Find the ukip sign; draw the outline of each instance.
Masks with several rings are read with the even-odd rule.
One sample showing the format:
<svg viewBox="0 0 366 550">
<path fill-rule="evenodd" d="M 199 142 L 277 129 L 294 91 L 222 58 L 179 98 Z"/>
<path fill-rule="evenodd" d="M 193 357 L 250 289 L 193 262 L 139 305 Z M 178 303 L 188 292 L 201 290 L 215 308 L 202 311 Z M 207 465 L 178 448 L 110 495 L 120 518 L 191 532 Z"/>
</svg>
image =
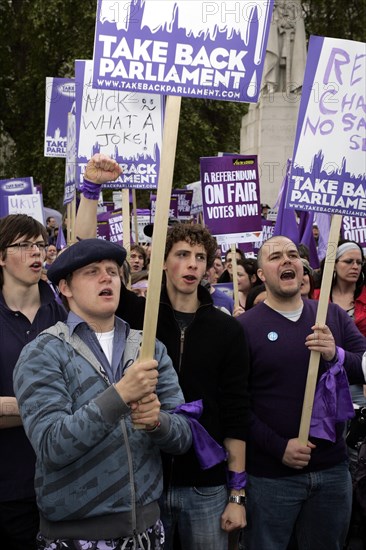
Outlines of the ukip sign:
<svg viewBox="0 0 366 550">
<path fill-rule="evenodd" d="M 215 2 L 192 0 L 98 0 L 98 4 L 94 53 L 93 87 L 130 92 L 139 92 L 244 102 L 256 102 L 259 96 L 264 60 L 273 4 L 273 0 L 250 0 Z"/>
<path fill-rule="evenodd" d="M 352 41 L 312 36 L 310 41 L 296 136 L 286 207 L 328 213 L 360 217 L 366 217 L 366 99 L 365 95 L 366 83 L 366 44 Z"/>
</svg>

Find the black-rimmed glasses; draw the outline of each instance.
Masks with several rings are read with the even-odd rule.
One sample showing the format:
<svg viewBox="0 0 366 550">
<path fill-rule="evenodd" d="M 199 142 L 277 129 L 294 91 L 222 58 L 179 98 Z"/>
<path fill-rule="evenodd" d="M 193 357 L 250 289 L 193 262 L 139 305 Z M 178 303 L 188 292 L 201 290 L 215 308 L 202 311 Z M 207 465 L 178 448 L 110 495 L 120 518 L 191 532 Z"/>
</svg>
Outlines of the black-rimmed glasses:
<svg viewBox="0 0 366 550">
<path fill-rule="evenodd" d="M 45 251 L 46 247 L 46 243 L 42 241 L 34 242 L 24 241 L 22 242 L 9 245 L 5 248 L 16 248 L 23 251 L 31 251 L 35 246 L 41 251 Z"/>
</svg>

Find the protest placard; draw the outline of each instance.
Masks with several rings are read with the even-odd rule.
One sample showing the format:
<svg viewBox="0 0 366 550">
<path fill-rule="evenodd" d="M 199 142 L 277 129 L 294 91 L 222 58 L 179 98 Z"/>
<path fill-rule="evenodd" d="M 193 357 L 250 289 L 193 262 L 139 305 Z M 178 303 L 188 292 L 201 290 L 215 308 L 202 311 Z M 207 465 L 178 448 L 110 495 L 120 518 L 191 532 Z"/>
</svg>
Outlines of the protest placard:
<svg viewBox="0 0 366 550">
<path fill-rule="evenodd" d="M 177 217 L 179 221 L 187 221 L 191 219 L 191 207 L 193 194 L 193 190 L 181 189 L 176 189 L 172 191 L 172 197 L 177 197 Z"/>
<path fill-rule="evenodd" d="M 147 189 L 156 188 L 158 179 L 161 152 L 164 100 L 162 96 L 145 93 L 123 92 L 112 90 L 98 90 L 92 88 L 92 77 L 93 61 L 77 60 L 75 64 L 76 85 L 78 181 L 82 182 L 82 176 L 88 159 L 96 152 L 109 155 L 121 165 L 123 172 L 116 181 L 104 184 L 103 188 L 143 188 Z"/>
<path fill-rule="evenodd" d="M 203 215 L 205 224 L 216 237 L 218 244 L 233 244 L 247 242 L 254 242 L 260 238 L 261 228 L 259 182 L 257 156 L 227 155 L 219 157 L 204 157 L 200 159 L 203 207 Z"/>
<path fill-rule="evenodd" d="M 202 188 L 201 181 L 197 181 L 186 185 L 186 189 L 190 190 L 193 192 L 191 205 L 191 215 L 196 215 L 202 212 L 203 211 L 202 196 Z"/>
<path fill-rule="evenodd" d="M 312 36 L 310 40 L 305 75 L 286 201 L 286 208 L 332 214 L 332 218 L 316 319 L 316 324 L 325 325 L 336 251 L 343 215 L 365 218 L 366 212 L 366 168 L 365 161 L 366 139 L 365 98 L 366 72 L 366 55 L 365 44 L 352 41 Z M 303 405 L 299 436 L 300 443 L 307 444 L 314 397 L 317 380 L 320 352 L 311 352 Z"/>
<path fill-rule="evenodd" d="M 170 2 L 155 0 L 141 0 L 112 2 L 108 0 L 99 0 L 98 5 L 94 54 L 93 85 L 98 88 L 126 91 L 184 96 L 246 102 L 257 102 L 259 95 L 266 47 L 273 4 L 272 0 L 205 2 L 194 0 L 178 0 Z"/>
<path fill-rule="evenodd" d="M 75 111 L 75 83 L 74 79 L 68 78 L 60 78 L 46 77 L 46 84 L 45 107 L 45 129 L 44 152 L 44 156 L 49 157 L 66 157 L 67 128 L 68 122 L 68 113 Z"/>
<path fill-rule="evenodd" d="M 0 180 L 0 217 L 3 217 L 9 214 L 8 205 L 9 207 L 8 198 L 14 195 L 28 195 L 34 193 L 34 186 L 32 177 L 22 177 L 20 178 L 14 178 L 4 179 Z"/>
<path fill-rule="evenodd" d="M 337 39 L 311 36 L 296 134 L 293 158 L 287 200 L 287 207 L 303 210 L 362 217 L 366 217 L 366 183 L 365 164 L 366 142 L 366 101 L 365 97 L 366 81 L 366 47 L 364 43 Z"/>
<path fill-rule="evenodd" d="M 76 181 L 76 121 L 74 113 L 68 113 L 67 139 L 66 148 L 65 177 L 64 197 L 63 202 L 64 205 L 71 203 L 75 199 Z"/>
<path fill-rule="evenodd" d="M 33 193 L 35 194 L 13 195 L 8 196 L 8 214 L 25 214 L 34 218 L 44 225 L 45 221 L 43 211 L 43 204 L 42 195 L 39 193 Z"/>
<path fill-rule="evenodd" d="M 158 183 L 154 238 L 150 264 L 150 274 L 140 359 L 152 358 L 155 345 L 155 339 L 166 235 L 181 103 L 181 96 L 254 102 L 258 98 L 273 4 L 272 0 L 211 3 L 212 11 L 206 14 L 207 2 L 191 0 L 169 2 L 157 0 L 134 0 L 115 2 L 98 0 L 94 48 L 93 87 L 129 92 L 168 94 L 165 113 L 161 162 Z"/>
<path fill-rule="evenodd" d="M 342 233 L 344 239 L 352 240 L 360 244 L 364 251 L 365 256 L 366 254 L 366 218 L 348 216 L 344 216 L 342 222 Z"/>
<path fill-rule="evenodd" d="M 170 218 L 177 218 L 178 216 L 178 200 L 177 196 L 171 196 L 169 205 L 168 216 Z M 157 205 L 157 195 L 155 194 L 150 194 L 150 219 L 151 223 L 155 222 L 156 211 Z"/>
</svg>

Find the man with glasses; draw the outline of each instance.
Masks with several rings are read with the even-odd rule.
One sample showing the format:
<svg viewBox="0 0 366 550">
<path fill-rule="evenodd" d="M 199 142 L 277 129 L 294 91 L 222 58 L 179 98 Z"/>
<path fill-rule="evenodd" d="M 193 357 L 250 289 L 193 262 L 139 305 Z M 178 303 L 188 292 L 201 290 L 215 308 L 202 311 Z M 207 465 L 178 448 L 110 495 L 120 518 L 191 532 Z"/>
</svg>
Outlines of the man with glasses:
<svg viewBox="0 0 366 550">
<path fill-rule="evenodd" d="M 35 455 L 23 429 L 13 388 L 13 370 L 23 347 L 37 336 L 40 332 L 59 321 L 66 319 L 66 312 L 62 306 L 55 301 L 53 292 L 47 283 L 40 280 L 48 237 L 45 227 L 33 218 L 21 213 L 0 218 L 0 450 L 0 539 L 7 550 L 32 550 L 36 548 L 36 537 L 39 525 L 39 520 L 34 491 L 34 473 Z"/>
</svg>

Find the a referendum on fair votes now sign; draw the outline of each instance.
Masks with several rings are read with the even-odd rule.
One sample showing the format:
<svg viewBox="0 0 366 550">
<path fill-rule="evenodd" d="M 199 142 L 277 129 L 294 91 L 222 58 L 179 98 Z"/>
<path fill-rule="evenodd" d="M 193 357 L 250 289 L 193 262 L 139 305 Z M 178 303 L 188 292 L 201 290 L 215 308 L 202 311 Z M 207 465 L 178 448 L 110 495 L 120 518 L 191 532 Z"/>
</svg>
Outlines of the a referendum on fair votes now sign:
<svg viewBox="0 0 366 550">
<path fill-rule="evenodd" d="M 62 157 L 66 158 L 67 152 L 66 148 L 67 138 L 68 112 L 74 112 L 75 106 L 75 83 L 74 79 L 66 78 L 60 78 L 46 77 L 45 108 L 45 128 L 44 151 L 44 156 L 49 157 Z"/>
<path fill-rule="evenodd" d="M 93 61 L 78 60 L 75 62 L 77 121 L 77 160 L 78 166 L 77 181 L 81 183 L 87 161 L 97 152 L 111 156 L 121 165 L 123 172 L 117 180 L 103 184 L 103 188 L 119 189 L 123 188 L 152 189 L 157 187 L 162 144 L 164 101 L 163 96 L 127 91 L 92 89 L 92 75 Z"/>
<path fill-rule="evenodd" d="M 123 242 L 123 230 L 122 215 L 120 210 L 116 210 L 97 214 L 97 237 L 106 240 L 122 244 Z"/>
<path fill-rule="evenodd" d="M 99 88 L 211 99 L 245 102 L 258 102 L 270 22 L 274 0 L 207 1 L 188 0 L 98 0 L 94 53 L 93 86 Z"/>
<path fill-rule="evenodd" d="M 68 113 L 67 139 L 66 150 L 65 175 L 64 196 L 63 201 L 63 205 L 66 205 L 72 202 L 75 197 L 76 183 L 76 117 L 74 113 Z"/>
<path fill-rule="evenodd" d="M 352 41 L 312 36 L 310 40 L 298 120 L 292 165 L 287 196 L 286 207 L 290 208 L 365 218 L 366 214 L 366 57 L 366 44 Z"/>
<path fill-rule="evenodd" d="M 203 216 L 205 224 L 216 237 L 218 244 L 228 244 L 250 242 L 254 242 L 261 238 L 262 227 L 260 209 L 259 179 L 257 157 L 253 156 L 234 155 L 219 157 L 205 157 L 200 159 L 203 207 Z"/>
<path fill-rule="evenodd" d="M 8 198 L 16 195 L 18 196 L 29 195 L 34 193 L 33 177 L 22 177 L 18 178 L 0 179 L 0 217 L 3 217 L 9 214 L 8 205 Z"/>
</svg>

